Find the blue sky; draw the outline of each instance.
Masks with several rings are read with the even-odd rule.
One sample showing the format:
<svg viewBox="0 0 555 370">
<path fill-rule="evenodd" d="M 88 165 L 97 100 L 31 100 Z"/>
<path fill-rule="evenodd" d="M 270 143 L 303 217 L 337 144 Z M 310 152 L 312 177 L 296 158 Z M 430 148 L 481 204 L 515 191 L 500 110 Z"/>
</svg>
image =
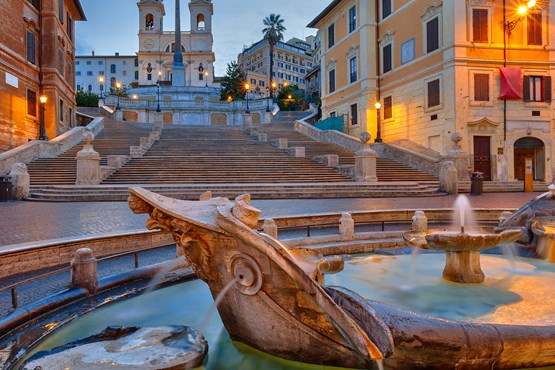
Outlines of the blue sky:
<svg viewBox="0 0 555 370">
<path fill-rule="evenodd" d="M 302 38 L 313 34 L 317 31 L 304 27 L 329 4 L 331 0 L 213 0 L 214 8 L 213 27 L 216 76 L 223 76 L 227 63 L 235 59 L 244 46 L 248 46 L 261 39 L 263 26 L 262 20 L 271 13 L 280 14 L 287 29 L 284 35 L 286 40 L 292 37 Z M 138 10 L 136 4 L 139 0 L 80 0 L 88 18 L 88 22 L 77 22 L 76 28 L 77 42 L 77 55 L 90 55 L 93 49 L 97 55 L 110 55 L 116 52 L 127 55 L 134 54 L 138 48 Z M 174 14 L 175 4 L 174 0 L 165 0 L 166 14 L 164 25 L 166 31 L 174 30 Z M 181 0 L 182 30 L 190 30 L 188 0 Z"/>
</svg>

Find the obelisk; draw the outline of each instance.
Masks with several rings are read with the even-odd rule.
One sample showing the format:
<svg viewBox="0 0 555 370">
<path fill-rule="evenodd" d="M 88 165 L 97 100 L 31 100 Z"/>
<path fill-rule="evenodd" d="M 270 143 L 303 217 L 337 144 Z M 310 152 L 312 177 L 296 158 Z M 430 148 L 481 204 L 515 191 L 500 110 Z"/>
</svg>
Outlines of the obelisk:
<svg viewBox="0 0 555 370">
<path fill-rule="evenodd" d="M 175 42 L 174 59 L 172 67 L 172 86 L 185 86 L 185 71 L 183 61 L 183 56 L 181 48 L 181 38 L 180 15 L 180 0 L 175 0 Z"/>
</svg>

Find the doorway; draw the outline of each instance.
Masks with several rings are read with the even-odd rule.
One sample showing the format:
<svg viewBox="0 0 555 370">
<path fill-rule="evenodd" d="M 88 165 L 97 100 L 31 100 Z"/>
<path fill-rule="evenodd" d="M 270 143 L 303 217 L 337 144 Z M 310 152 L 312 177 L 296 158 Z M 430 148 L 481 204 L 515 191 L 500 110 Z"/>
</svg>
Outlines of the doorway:
<svg viewBox="0 0 555 370">
<path fill-rule="evenodd" d="M 491 138 L 488 136 L 473 136 L 474 144 L 474 171 L 483 173 L 484 181 L 491 181 Z"/>
<path fill-rule="evenodd" d="M 537 181 L 544 181 L 545 173 L 545 150 L 543 141 L 533 137 L 524 137 L 516 141 L 514 145 L 514 169 L 515 179 L 524 181 L 525 169 L 525 158 L 532 158 L 533 162 L 533 178 Z"/>
</svg>

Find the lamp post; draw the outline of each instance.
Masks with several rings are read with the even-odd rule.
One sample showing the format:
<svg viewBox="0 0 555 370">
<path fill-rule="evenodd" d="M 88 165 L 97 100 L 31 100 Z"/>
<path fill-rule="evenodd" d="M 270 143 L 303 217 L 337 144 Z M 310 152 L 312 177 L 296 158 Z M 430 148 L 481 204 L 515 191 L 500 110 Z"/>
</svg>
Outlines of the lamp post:
<svg viewBox="0 0 555 370">
<path fill-rule="evenodd" d="M 160 103 L 160 81 L 158 81 L 156 82 L 157 90 L 157 105 L 156 112 L 161 112 Z"/>
<path fill-rule="evenodd" d="M 116 88 L 117 100 L 116 110 L 120 110 L 120 96 L 119 92 L 121 88 L 122 87 L 121 82 L 117 81 L 115 85 Z"/>
<path fill-rule="evenodd" d="M 377 117 L 377 128 L 376 137 L 374 142 L 382 142 L 381 133 L 381 104 L 378 100 L 376 103 L 375 101 L 375 105 Z"/>
<path fill-rule="evenodd" d="M 98 78 L 99 83 L 100 95 L 100 99 L 103 99 L 103 92 L 105 79 L 104 78 L 101 74 Z"/>
<path fill-rule="evenodd" d="M 249 105 L 249 100 L 248 95 L 250 87 L 251 86 L 247 83 L 245 83 L 246 97 L 246 109 L 245 113 L 248 114 L 250 114 Z"/>
<path fill-rule="evenodd" d="M 271 84 L 271 89 L 273 97 L 273 103 L 275 104 L 277 101 L 277 95 L 276 91 L 277 83 L 274 81 L 272 81 Z"/>
<path fill-rule="evenodd" d="M 208 71 L 204 72 L 205 82 L 205 87 L 208 87 L 208 72 L 206 72 Z"/>
<path fill-rule="evenodd" d="M 270 112 L 270 107 L 269 102 L 271 98 L 272 94 L 272 92 L 271 83 L 268 87 L 267 105 L 267 107 L 266 112 Z"/>
<path fill-rule="evenodd" d="M 44 141 L 48 140 L 45 130 L 45 106 L 47 102 L 47 97 L 46 95 L 42 95 L 39 97 L 40 105 L 39 130 L 40 130 L 39 140 L 44 140 Z"/>
</svg>

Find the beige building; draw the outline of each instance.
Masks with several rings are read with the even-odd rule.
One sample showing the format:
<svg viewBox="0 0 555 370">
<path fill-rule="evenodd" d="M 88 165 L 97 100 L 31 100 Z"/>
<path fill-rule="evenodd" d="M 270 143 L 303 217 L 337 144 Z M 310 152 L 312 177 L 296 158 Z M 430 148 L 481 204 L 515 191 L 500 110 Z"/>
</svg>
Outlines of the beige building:
<svg viewBox="0 0 555 370">
<path fill-rule="evenodd" d="M 0 153 L 39 138 L 51 139 L 75 126 L 74 58 L 75 54 L 75 21 L 87 20 L 79 0 L 57 0 L 49 1 L 27 0 L 12 0 L 3 2 L 0 8 L 0 17 L 3 21 L 0 27 Z M 40 96 L 47 100 L 40 104 Z"/>
<path fill-rule="evenodd" d="M 137 5 L 139 9 L 139 24 L 138 81 L 141 86 L 155 85 L 158 80 L 165 81 L 172 81 L 172 65 L 174 61 L 175 39 L 175 31 L 164 31 L 164 21 L 165 9 L 163 0 L 140 0 Z M 215 55 L 213 51 L 212 19 L 213 13 L 213 5 L 211 0 L 191 0 L 188 5 L 190 14 L 191 31 L 181 32 L 181 49 L 183 53 L 183 62 L 185 69 L 184 86 L 211 86 L 214 78 L 214 69 Z"/>
<path fill-rule="evenodd" d="M 541 1 L 534 2 L 511 0 L 448 0 L 440 1 L 418 0 L 379 0 L 377 4 L 362 0 L 335 0 L 308 25 L 323 32 L 322 91 L 324 116 L 345 115 L 349 124 L 347 131 L 354 135 L 367 130 L 375 137 L 379 133 L 384 142 L 406 139 L 444 154 L 452 147 L 451 135 L 456 132 L 462 135 L 462 149 L 469 153 L 472 170 L 483 172 L 486 180 L 512 180 L 524 178 L 526 157 L 530 159 L 535 180 L 552 181 L 554 168 L 552 159 L 555 153 L 552 141 L 554 136 L 551 82 L 555 57 L 551 43 L 555 35 L 549 22 L 555 9 L 553 2 Z M 379 121 L 373 104 L 378 100 L 381 104 Z M 523 6 L 526 13 L 522 16 L 517 9 Z"/>
<path fill-rule="evenodd" d="M 278 89 L 282 88 L 286 83 L 290 85 L 298 85 L 300 89 L 306 89 L 305 74 L 313 68 L 312 48 L 313 36 L 310 36 L 308 40 L 290 39 L 291 43 L 287 42 L 278 42 L 274 47 L 274 58 L 273 79 L 276 83 Z M 266 76 L 264 80 L 264 85 L 269 86 L 270 46 L 267 40 L 263 39 L 240 53 L 238 57 L 238 64 L 247 76 L 253 72 L 257 75 L 261 75 Z"/>
</svg>

